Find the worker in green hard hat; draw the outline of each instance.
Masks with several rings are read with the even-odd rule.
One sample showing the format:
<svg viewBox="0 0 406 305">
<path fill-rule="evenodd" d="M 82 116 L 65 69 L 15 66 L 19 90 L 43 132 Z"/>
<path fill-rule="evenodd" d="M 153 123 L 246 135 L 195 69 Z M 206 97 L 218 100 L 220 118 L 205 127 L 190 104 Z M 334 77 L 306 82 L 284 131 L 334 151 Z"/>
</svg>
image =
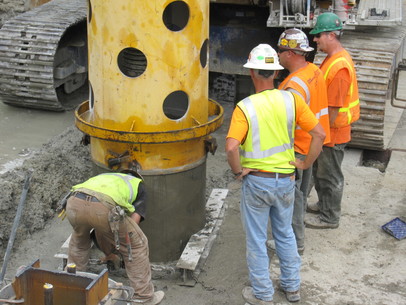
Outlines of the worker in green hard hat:
<svg viewBox="0 0 406 305">
<path fill-rule="evenodd" d="M 340 31 L 343 29 L 342 23 L 340 18 L 335 14 L 330 12 L 326 12 L 326 13 L 321 14 L 317 19 L 315 27 L 310 31 L 310 35 L 315 35 L 323 32 Z"/>
<path fill-rule="evenodd" d="M 359 118 L 360 112 L 358 89 L 355 67 L 351 56 L 343 46 L 340 41 L 342 34 L 343 25 L 339 17 L 335 13 L 328 12 L 320 15 L 317 19 L 316 25 L 310 32 L 314 37 L 318 50 L 327 54 L 319 69 L 323 72 L 327 88 L 328 110 L 330 129 L 330 142 L 324 144 L 323 149 L 313 166 L 313 174 L 315 187 L 318 197 L 318 202 L 308 204 L 307 211 L 316 214 L 312 217 L 309 213 L 305 219 L 305 227 L 317 229 L 333 229 L 338 227 L 341 214 L 341 203 L 344 185 L 344 178 L 341 167 L 344 156 L 344 148 L 351 139 L 351 124 Z"/>
</svg>

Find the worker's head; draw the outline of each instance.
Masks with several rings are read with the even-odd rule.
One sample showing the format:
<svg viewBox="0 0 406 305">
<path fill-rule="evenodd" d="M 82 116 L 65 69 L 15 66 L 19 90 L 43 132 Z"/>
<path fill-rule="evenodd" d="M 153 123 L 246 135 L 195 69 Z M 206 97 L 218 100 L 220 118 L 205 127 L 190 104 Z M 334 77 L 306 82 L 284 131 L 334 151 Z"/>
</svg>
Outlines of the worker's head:
<svg viewBox="0 0 406 305">
<path fill-rule="evenodd" d="M 330 12 L 321 14 L 317 19 L 315 27 L 310 31 L 310 35 L 314 35 L 313 41 L 317 43 L 318 50 L 329 54 L 333 50 L 334 50 L 336 45 L 340 43 L 340 37 L 341 39 L 343 25 L 339 17 L 335 14 Z"/>
<path fill-rule="evenodd" d="M 285 51 L 291 51 L 299 55 L 305 55 L 314 50 L 315 49 L 309 46 L 309 41 L 305 33 L 299 29 L 293 28 L 286 30 L 280 35 L 277 47 L 279 52 L 278 53 Z"/>
<path fill-rule="evenodd" d="M 343 25 L 341 19 L 335 14 L 331 12 L 328 12 L 321 14 L 317 19 L 315 26 L 310 32 L 311 35 L 316 35 L 325 32 L 332 32 L 336 31 L 340 32 L 343 28 Z"/>
<path fill-rule="evenodd" d="M 140 179 L 144 180 L 140 173 L 139 174 L 140 167 L 138 163 L 133 161 L 134 162 L 131 162 L 126 166 L 120 170 L 120 173 L 131 175 Z"/>
<path fill-rule="evenodd" d="M 254 48 L 250 53 L 248 59 L 246 63 L 243 67 L 255 70 L 258 74 L 266 78 L 272 76 L 276 70 L 282 70 L 284 69 L 279 63 L 278 55 L 274 49 L 270 45 L 266 44 L 260 44 Z"/>
</svg>

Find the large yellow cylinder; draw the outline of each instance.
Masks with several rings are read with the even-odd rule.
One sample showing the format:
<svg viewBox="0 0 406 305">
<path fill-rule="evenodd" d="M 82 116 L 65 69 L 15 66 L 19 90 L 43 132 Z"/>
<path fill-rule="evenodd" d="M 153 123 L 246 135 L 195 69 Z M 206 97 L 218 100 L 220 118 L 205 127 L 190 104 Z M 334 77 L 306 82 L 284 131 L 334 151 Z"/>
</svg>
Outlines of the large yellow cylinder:
<svg viewBox="0 0 406 305">
<path fill-rule="evenodd" d="M 141 172 L 146 178 L 147 191 L 152 192 L 148 205 L 148 216 L 154 218 L 154 226 L 149 228 L 147 216 L 144 227 L 151 244 L 151 254 L 154 260 L 169 260 L 178 258 L 189 237 L 204 226 L 205 163 L 208 147 L 207 143 L 208 135 L 222 125 L 223 111 L 220 105 L 208 99 L 208 65 L 209 1 L 198 0 L 182 1 L 145 1 L 89 0 L 88 24 L 89 71 L 90 99 L 76 110 L 76 126 L 91 137 L 91 156 L 96 165 L 102 169 L 118 170 L 122 161 L 135 160 L 141 165 Z M 180 221 L 187 218 L 186 230 L 179 230 L 179 221 L 175 219 L 176 232 L 168 232 L 172 225 L 166 220 L 170 213 L 179 213 Z M 158 246 L 172 243 L 177 244 L 169 253 Z M 184 191 L 185 181 L 189 179 L 189 190 Z M 162 175 L 172 175 L 172 179 L 162 178 Z M 171 210 L 172 205 L 177 211 Z M 195 194 L 189 192 L 193 189 Z"/>
</svg>

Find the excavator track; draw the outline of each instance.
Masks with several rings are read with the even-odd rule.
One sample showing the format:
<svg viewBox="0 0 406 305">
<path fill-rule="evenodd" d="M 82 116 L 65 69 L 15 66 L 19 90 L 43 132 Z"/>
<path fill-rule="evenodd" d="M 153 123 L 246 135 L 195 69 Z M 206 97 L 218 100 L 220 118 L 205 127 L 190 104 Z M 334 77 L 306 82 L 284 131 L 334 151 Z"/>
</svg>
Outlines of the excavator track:
<svg viewBox="0 0 406 305">
<path fill-rule="evenodd" d="M 86 98 L 88 90 L 87 79 L 87 54 L 86 21 L 87 4 L 85 0 L 53 0 L 18 16 L 6 22 L 0 30 L 0 100 L 9 105 L 57 111 L 62 111 L 73 108 Z"/>
<path fill-rule="evenodd" d="M 355 64 L 359 89 L 361 112 L 360 119 L 352 124 L 352 130 L 350 146 L 364 149 L 377 150 L 384 150 L 388 143 L 388 139 L 391 135 L 385 134 L 390 132 L 385 126 L 387 117 L 386 112 L 390 103 L 389 96 L 390 98 L 391 81 L 394 69 L 402 57 L 402 47 L 406 34 L 404 29 L 400 27 L 398 28 L 384 28 L 366 29 L 354 31 L 345 31 L 341 41 L 343 45 L 351 55 Z M 326 54 L 317 52 L 314 60 L 315 64 L 320 65 Z"/>
</svg>

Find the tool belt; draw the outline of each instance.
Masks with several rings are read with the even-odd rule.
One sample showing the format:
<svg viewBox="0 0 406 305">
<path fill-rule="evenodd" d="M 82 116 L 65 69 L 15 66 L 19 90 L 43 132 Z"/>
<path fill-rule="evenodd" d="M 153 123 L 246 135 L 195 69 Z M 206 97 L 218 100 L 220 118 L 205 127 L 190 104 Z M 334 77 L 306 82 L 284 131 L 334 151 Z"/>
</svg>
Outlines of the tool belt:
<svg viewBox="0 0 406 305">
<path fill-rule="evenodd" d="M 115 249 L 119 255 L 120 244 L 119 233 L 120 228 L 120 224 L 124 223 L 127 216 L 125 209 L 120 206 L 106 200 L 103 200 L 103 196 L 100 201 L 97 197 L 80 191 L 74 191 L 71 196 L 76 198 L 90 202 L 98 202 L 102 203 L 105 207 L 109 209 L 108 218 L 109 225 L 114 237 Z M 126 239 L 129 261 L 132 261 L 132 253 L 130 241 L 129 232 L 126 232 Z"/>
<path fill-rule="evenodd" d="M 123 222 L 126 217 L 126 211 L 120 206 L 116 205 L 116 206 L 112 208 L 109 212 L 108 218 L 109 224 L 114 236 L 115 246 L 115 247 L 117 251 L 120 249 L 120 245 L 119 234 L 120 223 Z M 132 261 L 132 251 L 130 241 L 130 237 L 129 232 L 126 232 L 126 241 L 129 261 Z"/>
<path fill-rule="evenodd" d="M 114 235 L 115 244 L 116 250 L 119 250 L 120 246 L 119 236 L 119 232 L 120 222 L 124 221 L 123 220 L 126 215 L 124 209 L 123 210 L 120 206 L 116 206 L 110 210 L 108 216 L 108 221 L 111 229 Z"/>
<path fill-rule="evenodd" d="M 284 178 L 294 176 L 294 172 L 287 174 L 281 173 L 269 172 L 253 171 L 248 173 L 251 175 L 268 178 L 277 178 L 275 177 Z"/>
<path fill-rule="evenodd" d="M 77 197 L 75 198 L 81 199 L 87 201 L 96 202 L 100 202 L 97 198 L 91 195 L 85 193 L 79 192 L 74 192 L 72 195 L 72 197 Z"/>
</svg>

